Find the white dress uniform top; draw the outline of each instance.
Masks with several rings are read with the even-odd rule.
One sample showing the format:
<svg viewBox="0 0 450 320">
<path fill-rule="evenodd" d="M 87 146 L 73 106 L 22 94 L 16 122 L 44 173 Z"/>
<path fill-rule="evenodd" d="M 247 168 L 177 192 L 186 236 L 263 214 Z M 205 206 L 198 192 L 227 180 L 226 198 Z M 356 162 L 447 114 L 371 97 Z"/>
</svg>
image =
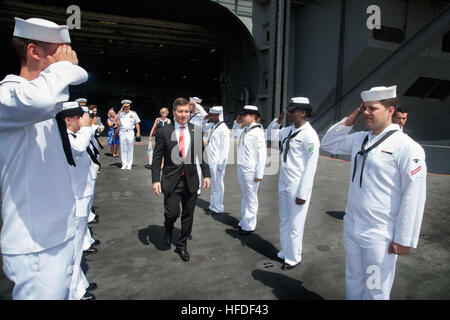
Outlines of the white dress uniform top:
<svg viewBox="0 0 450 320">
<path fill-rule="evenodd" d="M 278 257 L 284 260 L 288 264 L 292 266 L 296 265 L 302 261 L 302 243 L 305 221 L 311 197 L 313 183 L 318 161 L 320 144 L 317 133 L 307 120 L 299 129 L 292 125 L 282 129 L 275 118 L 268 127 L 266 133 L 267 138 L 273 141 L 282 141 L 281 165 L 278 188 L 279 196 L 280 232 L 280 239 L 281 249 L 278 253 Z M 292 98 L 291 103 L 294 108 L 297 103 L 303 108 L 309 105 L 309 101 L 306 97 L 304 101 L 298 102 L 299 98 Z M 296 197 L 307 201 L 302 205 L 296 205 Z"/>
<path fill-rule="evenodd" d="M 209 209 L 216 213 L 223 213 L 224 211 L 223 199 L 224 193 L 224 183 L 223 181 L 226 169 L 226 163 L 227 163 L 230 145 L 230 132 L 227 126 L 223 121 L 219 121 L 219 123 L 213 125 L 209 136 L 207 148 L 208 162 L 211 175 L 211 183 L 210 204 Z M 220 105 L 210 108 L 209 112 L 212 113 L 221 114 L 223 109 Z"/>
<path fill-rule="evenodd" d="M 134 131 L 136 124 L 140 123 L 140 119 L 136 112 L 130 110 L 128 113 L 122 111 L 119 117 L 120 126 L 119 131 L 120 144 L 122 165 L 122 169 L 131 169 L 133 161 L 134 141 L 135 134 Z M 132 103 L 130 100 L 123 100 L 121 102 L 124 106 L 129 105 Z"/>
<path fill-rule="evenodd" d="M 238 178 L 241 189 L 242 196 L 241 209 L 241 218 L 239 225 L 243 231 L 254 231 L 257 223 L 258 201 L 257 193 L 260 182 L 255 182 L 255 178 L 263 179 L 266 160 L 266 138 L 261 124 L 254 123 L 249 127 L 244 129 L 240 128 L 240 124 L 235 122 L 233 126 L 233 137 L 238 139 L 237 162 L 237 168 Z M 244 106 L 244 112 L 258 112 L 257 106 Z"/>
<path fill-rule="evenodd" d="M 197 111 L 196 113 L 191 113 L 189 122 L 193 124 L 201 127 L 202 125 L 203 118 L 208 114 L 200 104 L 202 101 L 203 100 L 197 97 L 190 97 L 189 100 L 195 104 Z"/>
<path fill-rule="evenodd" d="M 62 109 L 62 103 L 69 99 L 69 85 L 81 84 L 88 79 L 88 74 L 84 69 L 65 60 L 52 64 L 31 81 L 15 75 L 8 75 L 0 84 L 0 179 L 2 194 L 2 216 L 1 249 L 3 256 L 5 275 L 15 283 L 13 299 L 63 299 L 67 298 L 73 255 L 73 239 L 75 231 L 75 200 L 68 167 L 54 116 Z M 36 19 L 21 21 L 22 30 L 17 23 L 20 19 L 16 18 L 16 26 L 14 35 L 44 41 L 67 42 L 68 32 L 67 25 L 63 28 L 46 20 Z M 46 32 L 36 31 L 35 25 L 45 21 L 41 26 Z"/>
<path fill-rule="evenodd" d="M 345 119 L 334 125 L 328 130 L 321 143 L 322 149 L 334 154 L 348 154 L 352 156 L 352 170 L 355 174 L 349 186 L 348 198 L 344 220 L 344 242 L 346 254 L 346 299 L 389 299 L 390 293 L 394 279 L 397 255 L 388 253 L 389 244 L 393 241 L 403 246 L 416 248 L 423 216 L 426 194 L 426 178 L 427 170 L 424 151 L 421 146 L 400 131 L 398 124 L 392 124 L 377 136 L 369 132 L 358 132 L 349 134 L 353 127 L 340 125 Z M 391 130 L 398 130 L 369 152 L 363 169 L 363 156 L 358 155 L 367 136 L 366 150 L 375 144 Z M 368 285 L 369 277 L 374 274 L 373 267 L 380 272 L 379 285 Z M 362 101 L 372 101 L 386 98 L 378 92 L 376 98 L 366 91 Z M 374 87 L 372 91 L 381 91 Z M 391 91 L 392 87 L 383 90 Z"/>
</svg>

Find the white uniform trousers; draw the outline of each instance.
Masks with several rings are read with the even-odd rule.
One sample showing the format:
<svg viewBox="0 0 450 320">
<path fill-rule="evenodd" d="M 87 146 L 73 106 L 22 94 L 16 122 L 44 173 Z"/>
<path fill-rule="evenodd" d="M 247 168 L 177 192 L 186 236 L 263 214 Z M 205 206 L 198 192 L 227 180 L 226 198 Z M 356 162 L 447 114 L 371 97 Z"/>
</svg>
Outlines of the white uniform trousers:
<svg viewBox="0 0 450 320">
<path fill-rule="evenodd" d="M 238 225 L 245 231 L 254 231 L 256 227 L 257 220 L 258 204 L 258 198 L 257 193 L 260 182 L 254 182 L 255 178 L 256 172 L 248 169 L 239 165 L 237 166 L 238 178 L 241 190 L 242 197 L 241 208 L 241 219 Z"/>
<path fill-rule="evenodd" d="M 82 247 L 83 247 L 83 251 L 88 250 L 95 241 L 92 237 L 89 229 L 88 227 L 84 235 Z"/>
<path fill-rule="evenodd" d="M 69 296 L 69 288 L 72 276 L 73 268 L 74 246 L 74 237 L 59 245 L 36 253 L 12 255 L 8 254 L 3 254 L 3 268 L 6 276 L 15 283 L 13 291 L 13 300 L 66 300 Z"/>
<path fill-rule="evenodd" d="M 388 254 L 388 250 L 392 237 L 387 230 L 382 230 L 356 224 L 350 219 L 344 217 L 344 244 L 346 255 L 346 299 L 351 300 L 388 300 L 394 279 L 397 255 L 393 254 Z"/>
<path fill-rule="evenodd" d="M 75 247 L 74 264 L 72 280 L 71 282 L 69 300 L 80 300 L 85 292 L 85 288 L 83 283 L 82 285 L 83 271 L 81 265 L 81 261 L 83 253 L 83 246 L 85 235 L 88 229 L 88 208 L 90 197 L 84 197 L 86 198 L 76 199 L 77 215 L 75 219 L 76 223 L 75 240 Z"/>
<path fill-rule="evenodd" d="M 225 173 L 226 168 L 222 171 L 217 169 L 217 164 L 209 164 L 210 172 L 211 185 L 210 198 L 210 204 L 209 209 L 217 213 L 223 213 L 224 211 L 223 199 L 224 193 L 224 183 L 223 181 Z"/>
<path fill-rule="evenodd" d="M 310 196 L 308 196 L 304 205 L 297 205 L 295 201 L 297 197 L 296 190 L 287 190 L 284 186 L 281 191 L 279 187 L 279 203 L 280 225 L 280 239 L 281 249 L 278 253 L 278 257 L 285 260 L 289 265 L 296 265 L 302 261 L 302 244 L 305 222 L 310 200 Z"/>
<path fill-rule="evenodd" d="M 96 215 L 92 212 L 92 208 L 95 195 L 96 179 L 94 180 L 90 180 L 92 181 L 88 182 L 93 184 L 92 194 L 90 197 L 90 199 L 88 209 L 89 214 L 88 221 L 89 222 L 90 222 L 94 220 Z"/>
<path fill-rule="evenodd" d="M 125 167 L 131 168 L 133 162 L 134 140 L 134 130 L 131 130 L 127 131 L 121 131 L 119 132 L 120 144 L 121 156 L 122 166 L 127 166 Z"/>
</svg>

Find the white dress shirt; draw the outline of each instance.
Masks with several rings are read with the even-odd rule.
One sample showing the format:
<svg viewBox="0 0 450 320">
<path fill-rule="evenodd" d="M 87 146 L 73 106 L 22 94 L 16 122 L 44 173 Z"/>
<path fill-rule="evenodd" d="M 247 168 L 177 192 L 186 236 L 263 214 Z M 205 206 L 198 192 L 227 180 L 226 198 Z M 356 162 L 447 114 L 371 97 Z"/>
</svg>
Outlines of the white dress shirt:
<svg viewBox="0 0 450 320">
<path fill-rule="evenodd" d="M 190 135 L 188 125 L 187 123 L 183 125 L 180 124 L 176 121 L 174 121 L 175 131 L 174 131 L 176 135 L 176 140 L 179 144 L 180 130 L 183 130 L 184 140 L 184 155 L 186 158 L 187 152 L 188 149 L 189 151 L 190 143 Z M 181 126 L 185 127 L 183 128 L 185 129 L 180 129 Z M 173 136 L 172 139 L 174 138 Z"/>
</svg>

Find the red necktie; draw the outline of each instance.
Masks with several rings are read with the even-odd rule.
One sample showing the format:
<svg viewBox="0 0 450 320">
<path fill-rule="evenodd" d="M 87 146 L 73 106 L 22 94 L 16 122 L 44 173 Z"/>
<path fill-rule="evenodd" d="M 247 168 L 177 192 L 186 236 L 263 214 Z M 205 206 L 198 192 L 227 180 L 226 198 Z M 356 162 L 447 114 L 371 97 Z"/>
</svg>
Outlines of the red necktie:
<svg viewBox="0 0 450 320">
<path fill-rule="evenodd" d="M 179 142 L 179 146 L 181 154 L 184 160 L 185 157 L 184 148 L 185 148 L 184 141 L 184 126 L 182 126 L 180 127 Z M 183 176 L 184 174 L 184 170 L 181 175 Z"/>
</svg>

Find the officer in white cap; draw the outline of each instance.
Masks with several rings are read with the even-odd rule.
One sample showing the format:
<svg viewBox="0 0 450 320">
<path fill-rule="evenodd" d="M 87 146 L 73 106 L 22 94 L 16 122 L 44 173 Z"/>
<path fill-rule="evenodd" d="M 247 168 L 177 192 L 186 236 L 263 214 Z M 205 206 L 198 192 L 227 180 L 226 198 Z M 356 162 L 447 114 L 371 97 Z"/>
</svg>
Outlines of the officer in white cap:
<svg viewBox="0 0 450 320">
<path fill-rule="evenodd" d="M 21 63 L 20 75 L 8 75 L 0 83 L 0 179 L 2 194 L 2 216 L 1 247 L 4 270 L 7 277 L 15 283 L 13 294 L 13 299 L 67 299 L 74 255 L 75 215 L 75 198 L 72 188 L 68 164 L 75 165 L 66 144 L 63 149 L 55 118 L 55 114 L 62 110 L 62 103 L 69 99 L 69 85 L 78 85 L 88 80 L 88 73 L 78 65 L 78 61 L 75 51 L 71 50 L 68 26 L 60 26 L 50 21 L 36 18 L 26 20 L 15 18 L 15 26 L 12 43 Z"/>
<path fill-rule="evenodd" d="M 93 152 L 87 153 L 92 134 L 91 121 L 88 113 L 85 113 L 76 101 L 72 102 L 67 102 L 63 104 L 63 110 L 58 113 L 56 117 L 60 131 L 62 140 L 66 139 L 70 142 L 71 152 L 76 166 L 69 166 L 72 184 L 73 189 L 76 201 L 76 213 L 75 222 L 76 228 L 74 242 L 75 240 L 75 251 L 73 272 L 70 287 L 69 300 L 91 300 L 96 297 L 90 293 L 86 292 L 86 286 L 82 281 L 85 277 L 81 268 L 81 260 L 83 252 L 82 244 L 87 229 L 88 211 L 89 202 L 93 192 L 92 184 L 88 183 L 90 172 L 91 161 L 97 161 Z"/>
<path fill-rule="evenodd" d="M 279 195 L 280 239 L 281 249 L 278 253 L 278 257 L 283 261 L 281 268 L 288 271 L 302 262 L 302 243 L 305 221 L 311 197 L 313 182 L 318 162 L 320 143 L 317 133 L 306 119 L 312 116 L 312 109 L 307 97 L 294 97 L 287 108 L 288 118 L 291 125 L 283 129 L 279 129 L 287 110 L 283 110 L 279 117 L 271 122 L 266 131 L 267 138 L 276 141 L 281 141 L 281 164 L 278 188 Z"/>
<path fill-rule="evenodd" d="M 189 122 L 193 124 L 201 127 L 202 126 L 202 122 L 207 113 L 204 109 L 200 104 L 203 100 L 197 97 L 191 97 L 189 98 L 190 104 L 190 110 L 191 110 Z"/>
<path fill-rule="evenodd" d="M 347 154 L 352 156 L 351 177 L 344 220 L 344 243 L 346 255 L 346 299 L 389 299 L 394 279 L 397 256 L 409 253 L 410 248 L 417 247 L 425 203 L 427 170 L 424 151 L 420 145 L 400 131 L 398 124 L 393 124 L 392 120 L 399 102 L 396 93 L 396 86 L 389 87 L 375 87 L 361 93 L 363 102 L 355 111 L 328 130 L 321 142 L 322 149 L 334 154 Z M 363 113 L 366 126 L 370 131 L 349 134 L 361 113 Z"/>
<path fill-rule="evenodd" d="M 266 157 L 266 140 L 262 125 L 258 123 L 260 120 L 260 115 L 257 106 L 250 105 L 246 105 L 239 114 L 233 126 L 233 137 L 238 139 L 237 162 L 237 173 L 242 195 L 241 212 L 241 219 L 238 225 L 240 234 L 247 235 L 251 233 L 255 230 L 257 222 L 258 202 L 258 197 L 257 193 L 260 182 L 263 180 Z M 241 129 L 241 123 L 246 127 Z"/>
<path fill-rule="evenodd" d="M 224 184 L 223 180 L 224 178 L 230 145 L 230 130 L 223 120 L 220 120 L 220 116 L 223 112 L 223 106 L 214 106 L 209 109 L 208 115 L 209 121 L 212 124 L 209 136 L 207 148 L 208 161 L 211 177 L 211 185 L 210 204 L 208 209 L 212 214 L 224 212 L 223 198 L 224 194 Z"/>
<path fill-rule="evenodd" d="M 140 138 L 140 119 L 136 112 L 130 110 L 131 100 L 126 99 L 121 101 L 122 107 L 118 113 L 117 118 L 120 124 L 119 129 L 120 144 L 122 165 L 122 169 L 126 169 L 131 170 L 133 161 L 134 142 L 135 136 L 134 130 L 136 127 L 136 138 Z"/>
</svg>

